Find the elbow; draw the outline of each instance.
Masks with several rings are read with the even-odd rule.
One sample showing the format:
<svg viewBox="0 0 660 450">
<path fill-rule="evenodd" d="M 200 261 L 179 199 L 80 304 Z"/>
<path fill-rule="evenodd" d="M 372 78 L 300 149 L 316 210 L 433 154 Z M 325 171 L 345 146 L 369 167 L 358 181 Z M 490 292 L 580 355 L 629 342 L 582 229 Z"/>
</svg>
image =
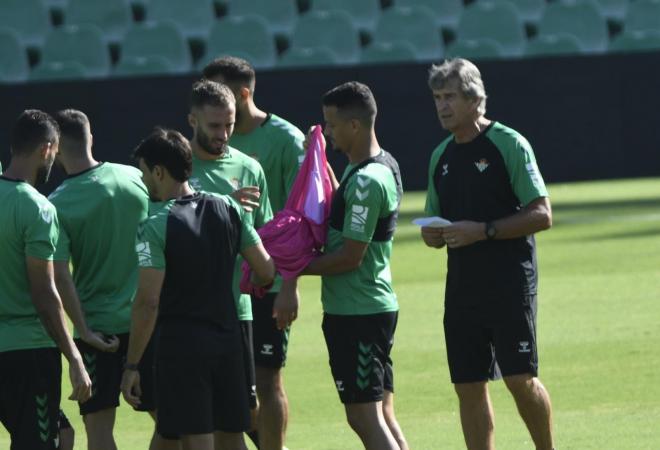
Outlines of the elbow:
<svg viewBox="0 0 660 450">
<path fill-rule="evenodd" d="M 541 216 L 540 225 L 540 230 L 547 230 L 551 228 L 553 223 L 552 216 L 552 214 L 550 210 L 546 210 Z"/>
<path fill-rule="evenodd" d="M 273 283 L 276 273 L 276 268 L 274 263 L 272 259 L 270 259 L 268 264 L 258 273 L 256 273 L 257 283 L 261 287 L 267 286 Z"/>
</svg>

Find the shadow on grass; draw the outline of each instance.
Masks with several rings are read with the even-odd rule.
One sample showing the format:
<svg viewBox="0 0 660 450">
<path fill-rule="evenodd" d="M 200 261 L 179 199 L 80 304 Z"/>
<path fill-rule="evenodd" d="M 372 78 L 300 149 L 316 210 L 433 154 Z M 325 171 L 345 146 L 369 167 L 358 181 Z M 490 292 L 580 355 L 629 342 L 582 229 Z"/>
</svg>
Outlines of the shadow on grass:
<svg viewBox="0 0 660 450">
<path fill-rule="evenodd" d="M 616 240 L 624 240 L 642 238 L 652 237 L 656 237 L 660 236 L 660 228 L 653 229 L 639 230 L 627 232 L 624 231 L 590 236 L 583 236 L 575 240 L 595 242 L 595 241 Z"/>
</svg>

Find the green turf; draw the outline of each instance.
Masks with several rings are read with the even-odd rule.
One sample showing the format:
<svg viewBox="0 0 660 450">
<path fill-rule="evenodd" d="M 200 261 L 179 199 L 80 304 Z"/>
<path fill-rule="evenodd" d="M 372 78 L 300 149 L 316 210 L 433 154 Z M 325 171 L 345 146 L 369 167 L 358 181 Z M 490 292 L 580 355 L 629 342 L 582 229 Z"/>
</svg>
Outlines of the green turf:
<svg viewBox="0 0 660 450">
<path fill-rule="evenodd" d="M 553 399 L 557 449 L 660 449 L 660 386 L 655 379 L 659 371 L 660 313 L 660 179 L 563 184 L 549 186 L 554 208 L 554 228 L 538 236 L 540 276 L 539 315 L 540 375 Z M 449 382 L 442 331 L 442 297 L 444 288 L 445 252 L 424 248 L 410 220 L 422 213 L 423 195 L 411 192 L 405 196 L 393 257 L 393 274 L 401 308 L 394 352 L 397 415 L 412 449 L 459 449 L 463 444 L 454 392 Z M 320 329 L 321 315 L 318 280 L 308 278 L 303 281 L 303 303 L 298 321 L 293 328 L 285 377 L 291 408 L 287 447 L 293 450 L 349 450 L 362 448 L 346 423 L 327 365 L 327 355 Z M 499 449 L 513 450 L 534 448 L 502 382 L 490 384 L 496 413 L 496 440 Z M 116 434 L 120 449 L 146 449 L 151 425 L 148 417 L 120 407 Z M 78 432 L 77 449 L 85 449 L 84 433 L 75 403 L 63 401 L 64 408 Z M 0 448 L 8 448 L 8 437 L 4 430 L 0 431 Z"/>
</svg>

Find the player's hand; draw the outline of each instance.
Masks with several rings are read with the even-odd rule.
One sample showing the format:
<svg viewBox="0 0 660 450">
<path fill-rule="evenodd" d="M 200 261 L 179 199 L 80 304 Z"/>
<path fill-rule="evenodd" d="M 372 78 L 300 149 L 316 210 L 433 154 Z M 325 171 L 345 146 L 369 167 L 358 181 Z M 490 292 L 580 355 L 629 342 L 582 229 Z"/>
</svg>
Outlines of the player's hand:
<svg viewBox="0 0 660 450">
<path fill-rule="evenodd" d="M 238 189 L 230 194 L 235 200 L 239 202 L 247 212 L 251 212 L 255 209 L 259 207 L 260 192 L 258 186 L 245 186 L 245 187 Z"/>
<path fill-rule="evenodd" d="M 297 318 L 299 306 L 299 294 L 296 283 L 284 281 L 281 288 L 274 301 L 272 317 L 276 320 L 277 328 L 281 330 L 287 328 Z"/>
<path fill-rule="evenodd" d="M 423 240 L 427 246 L 434 248 L 439 248 L 443 247 L 446 243 L 443 234 L 443 229 L 435 227 L 421 227 L 421 235 Z"/>
<path fill-rule="evenodd" d="M 100 351 L 107 352 L 116 352 L 118 348 L 120 341 L 116 335 L 109 336 L 105 336 L 101 333 L 92 331 L 88 329 L 81 333 L 80 338 L 87 344 L 91 346 Z"/>
<path fill-rule="evenodd" d="M 121 391 L 125 401 L 135 408 L 139 406 L 140 402 L 140 398 L 142 394 L 140 386 L 140 378 L 138 370 L 124 370 L 120 386 Z"/>
<path fill-rule="evenodd" d="M 485 239 L 485 229 L 483 223 L 470 221 L 457 221 L 448 226 L 443 228 L 443 235 L 445 240 L 450 248 L 458 248 L 470 245 L 478 241 Z"/>
<path fill-rule="evenodd" d="M 67 398 L 82 403 L 88 400 L 92 394 L 92 383 L 80 356 L 78 356 L 69 362 L 69 375 L 72 388 L 72 394 Z"/>
</svg>

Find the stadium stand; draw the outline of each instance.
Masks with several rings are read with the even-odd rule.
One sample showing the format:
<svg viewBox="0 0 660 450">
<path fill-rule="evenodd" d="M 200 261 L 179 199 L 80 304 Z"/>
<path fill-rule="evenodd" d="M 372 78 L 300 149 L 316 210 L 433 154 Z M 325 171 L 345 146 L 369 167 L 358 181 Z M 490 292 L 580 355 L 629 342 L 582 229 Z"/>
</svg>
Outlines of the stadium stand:
<svg viewBox="0 0 660 450">
<path fill-rule="evenodd" d="M 482 39 L 460 40 L 454 41 L 447 49 L 447 57 L 460 57 L 468 59 L 494 59 L 503 58 L 504 52 L 500 44 L 495 40 L 488 38 L 480 38 Z"/>
<path fill-rule="evenodd" d="M 276 64 L 277 52 L 274 37 L 269 29 L 265 19 L 260 16 L 249 15 L 235 17 L 231 16 L 224 18 L 213 25 L 208 39 L 206 53 L 202 60 L 204 65 L 221 54 L 238 54 L 249 55 L 248 60 L 257 68 L 267 68 L 272 67 Z M 251 30 L 247 34 L 244 30 Z"/>
<path fill-rule="evenodd" d="M 148 75 L 167 74 L 173 72 L 172 65 L 167 59 L 162 56 L 149 56 L 145 57 L 132 57 L 126 58 L 119 62 L 113 71 L 114 75 L 119 77 L 142 76 Z"/>
<path fill-rule="evenodd" d="M 317 66 L 330 66 L 339 64 L 340 60 L 333 51 L 326 47 L 318 47 L 316 48 L 297 48 L 291 49 L 282 55 L 278 65 L 281 67 L 294 67 Z"/>
<path fill-rule="evenodd" d="M 170 21 L 163 21 L 165 22 L 154 23 L 149 22 L 136 25 L 128 31 L 122 43 L 120 54 L 120 62 L 126 58 L 154 56 L 161 56 L 169 61 L 171 65 L 171 69 L 173 73 L 184 73 L 192 70 L 190 48 L 176 25 Z"/>
<path fill-rule="evenodd" d="M 85 25 L 89 24 L 97 26 L 102 32 L 105 40 L 109 42 L 116 42 L 121 40 L 133 22 L 130 7 L 126 0 L 69 0 L 64 11 L 64 22 L 68 25 Z"/>
<path fill-rule="evenodd" d="M 604 52 L 607 48 L 608 40 L 608 30 L 606 21 L 594 0 L 575 0 L 549 3 L 539 24 L 539 36 L 556 35 L 562 33 L 571 34 L 577 38 L 583 52 L 594 53 Z"/>
<path fill-rule="evenodd" d="M 23 45 L 30 46 L 39 47 L 43 44 L 45 36 L 49 33 L 52 28 L 48 10 L 44 5 L 41 0 L 2 0 L 0 3 L 0 28 L 10 28 L 14 30 Z"/>
<path fill-rule="evenodd" d="M 420 6 L 414 7 L 399 7 L 390 8 L 383 12 L 374 34 L 374 41 L 391 43 L 400 42 L 408 42 L 414 47 L 417 60 L 430 60 L 442 58 L 444 51 L 440 30 L 431 19 L 432 15 L 427 7 Z"/>
<path fill-rule="evenodd" d="M 298 15 L 296 0 L 229 0 L 227 5 L 229 14 L 234 16 L 243 15 L 254 14 L 263 16 L 267 21 L 272 32 L 278 34 L 289 36 L 293 31 Z"/>
<path fill-rule="evenodd" d="M 525 56 L 548 56 L 574 54 L 578 54 L 582 52 L 579 40 L 573 35 L 566 33 L 558 33 L 560 34 L 542 35 L 528 41 L 526 45 L 525 52 Z"/>
<path fill-rule="evenodd" d="M 655 51 L 660 50 L 660 30 L 647 30 L 643 31 L 637 30 L 627 31 L 618 35 L 610 42 L 609 51 L 612 52 L 650 51 Z"/>
<path fill-rule="evenodd" d="M 542 16 L 546 6 L 546 0 L 479 0 L 482 2 L 495 2 L 499 3 L 506 2 L 512 4 L 516 9 L 520 17 L 524 22 L 536 24 Z"/>
<path fill-rule="evenodd" d="M 660 30 L 660 0 L 637 0 L 630 3 L 627 13 L 624 20 L 624 31 L 637 31 Z"/>
<path fill-rule="evenodd" d="M 437 27 L 440 27 L 453 30 L 457 27 L 464 8 L 462 0 L 395 0 L 394 5 L 396 6 L 411 7 L 423 6 L 428 8 Z"/>
<path fill-rule="evenodd" d="M 600 11 L 606 18 L 616 21 L 621 22 L 624 18 L 626 14 L 630 0 L 596 0 L 596 4 L 597 4 Z"/>
<path fill-rule="evenodd" d="M 93 25 L 68 25 L 53 30 L 47 37 L 42 51 L 41 64 L 62 63 L 76 62 L 82 66 L 87 77 L 103 77 L 109 74 L 111 65 L 110 54 L 100 29 Z"/>
<path fill-rule="evenodd" d="M 461 17 L 457 32 L 457 39 L 462 40 L 471 40 L 489 38 L 497 42 L 502 48 L 503 56 L 510 57 L 517 57 L 523 54 L 525 39 L 525 35 L 523 23 L 516 9 L 512 4 L 503 2 L 476 2 L 467 7 Z"/>
<path fill-rule="evenodd" d="M 84 67 L 79 62 L 69 61 L 67 62 L 56 62 L 41 64 L 30 72 L 30 80 L 47 81 L 84 79 L 88 77 Z"/>
<path fill-rule="evenodd" d="M 417 53 L 415 47 L 408 42 L 403 41 L 393 42 L 394 43 L 384 42 L 376 42 L 367 47 L 362 50 L 361 59 L 361 63 L 375 63 L 412 62 L 417 60 Z"/>
<path fill-rule="evenodd" d="M 16 33 L 12 29 L 0 29 L 0 82 L 18 82 L 25 81 L 28 77 L 29 71 L 29 67 L 27 54 Z"/>
<path fill-rule="evenodd" d="M 360 41 L 359 34 L 348 13 L 344 11 L 312 11 L 302 16 L 298 21 L 291 38 L 291 49 L 326 47 L 332 51 L 338 58 L 338 62 L 344 64 L 358 63 L 360 52 Z"/>
<path fill-rule="evenodd" d="M 153 22 L 172 21 L 186 38 L 206 39 L 212 26 L 215 22 L 215 12 L 213 0 L 149 0 L 146 5 L 146 20 Z"/>
<path fill-rule="evenodd" d="M 358 1 L 352 0 L 312 0 L 310 8 L 314 11 L 333 11 L 338 10 L 347 12 L 350 16 L 355 26 L 359 29 L 371 32 L 375 29 L 378 19 L 381 13 L 380 3 L 379 0 L 362 0 Z"/>
</svg>

